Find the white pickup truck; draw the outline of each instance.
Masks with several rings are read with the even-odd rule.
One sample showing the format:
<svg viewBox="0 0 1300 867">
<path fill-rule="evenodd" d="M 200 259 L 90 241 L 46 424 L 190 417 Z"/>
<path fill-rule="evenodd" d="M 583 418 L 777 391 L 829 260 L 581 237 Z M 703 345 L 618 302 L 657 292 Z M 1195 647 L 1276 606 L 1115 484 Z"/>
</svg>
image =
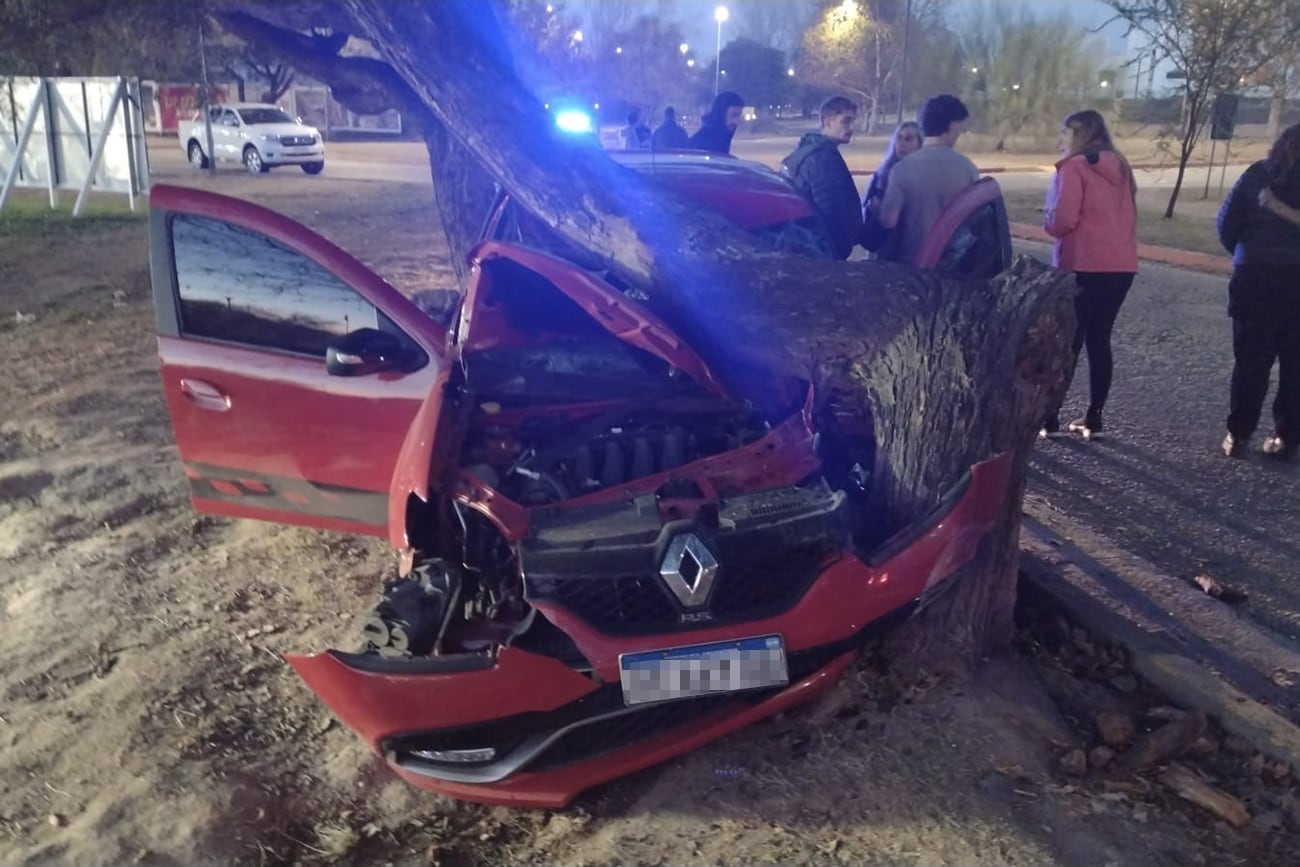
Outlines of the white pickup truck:
<svg viewBox="0 0 1300 867">
<path fill-rule="evenodd" d="M 194 119 L 179 125 L 179 141 L 191 164 L 197 168 L 207 168 L 214 153 L 218 162 L 241 162 L 250 173 L 261 174 L 278 165 L 298 165 L 309 175 L 319 174 L 324 168 L 324 145 L 318 130 L 293 118 L 275 105 L 252 103 L 229 103 L 208 106 L 212 130 L 212 155 L 209 151 L 207 135 L 201 111 Z"/>
</svg>

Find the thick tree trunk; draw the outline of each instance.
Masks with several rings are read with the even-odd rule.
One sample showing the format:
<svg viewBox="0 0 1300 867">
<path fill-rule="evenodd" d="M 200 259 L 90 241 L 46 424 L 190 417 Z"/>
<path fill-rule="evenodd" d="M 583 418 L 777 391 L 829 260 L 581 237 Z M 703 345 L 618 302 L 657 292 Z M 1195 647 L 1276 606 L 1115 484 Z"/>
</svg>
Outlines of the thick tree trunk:
<svg viewBox="0 0 1300 867">
<path fill-rule="evenodd" d="M 938 635 L 980 652 L 1007 638 L 1014 589 L 1019 511 L 1027 453 L 1047 408 L 1059 400 L 1067 380 L 1073 317 L 1071 279 L 1028 259 L 994 281 L 958 282 L 884 263 L 819 261 L 763 251 L 751 237 L 714 213 L 663 192 L 609 159 L 594 142 L 583 144 L 557 134 L 541 104 L 516 80 L 503 37 L 485 4 L 459 0 L 430 3 L 379 3 L 345 0 L 357 32 L 370 40 L 432 122 L 423 127 L 453 254 L 469 240 L 454 203 L 479 196 L 481 188 L 461 188 L 470 162 L 486 169 L 519 203 L 569 242 L 602 258 L 613 275 L 639 292 L 738 391 L 759 404 L 774 397 L 773 377 L 794 375 L 815 383 L 819 399 L 872 422 L 877 442 L 873 494 L 886 533 L 926 514 L 969 466 L 1003 452 L 1014 455 L 1013 488 L 996 529 L 958 587 L 930 607 L 914 645 Z"/>
</svg>

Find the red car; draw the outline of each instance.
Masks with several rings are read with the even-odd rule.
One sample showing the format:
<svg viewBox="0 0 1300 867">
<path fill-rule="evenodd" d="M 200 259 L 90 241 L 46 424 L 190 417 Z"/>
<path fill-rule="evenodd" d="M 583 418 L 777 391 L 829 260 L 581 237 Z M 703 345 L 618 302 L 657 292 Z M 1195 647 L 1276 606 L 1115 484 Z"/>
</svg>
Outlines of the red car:
<svg viewBox="0 0 1300 867">
<path fill-rule="evenodd" d="M 871 442 L 849 439 L 815 407 L 811 386 L 792 381 L 772 412 L 760 413 L 722 387 L 707 363 L 664 322 L 581 263 L 560 258 L 564 246 L 502 198 L 472 259 L 472 280 L 453 326 L 446 328 L 345 252 L 296 223 L 256 205 L 193 189 L 159 186 L 152 191 L 151 261 L 164 389 L 194 504 L 201 511 L 383 536 L 403 552 L 404 576 L 390 583 L 364 630 L 364 650 L 292 655 L 288 661 L 329 707 L 409 782 L 456 798 L 535 807 L 562 807 L 588 787 L 652 765 L 818 695 L 848 666 L 865 632 L 904 615 L 971 557 L 1005 497 L 1009 462 L 1001 456 L 969 469 L 925 520 L 885 539 L 864 506 Z M 632 167 L 717 210 L 773 244 L 817 253 L 819 226 L 802 198 L 771 170 L 725 157 L 625 155 Z"/>
</svg>

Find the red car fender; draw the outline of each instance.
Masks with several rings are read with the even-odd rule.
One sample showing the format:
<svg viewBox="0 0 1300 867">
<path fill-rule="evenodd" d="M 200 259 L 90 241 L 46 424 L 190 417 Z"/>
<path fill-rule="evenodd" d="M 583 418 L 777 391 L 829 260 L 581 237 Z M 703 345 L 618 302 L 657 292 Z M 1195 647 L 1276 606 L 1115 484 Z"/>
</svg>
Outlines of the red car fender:
<svg viewBox="0 0 1300 867">
<path fill-rule="evenodd" d="M 503 716 L 532 711 L 552 711 L 597 690 L 598 683 L 553 659 L 513 648 L 503 648 L 489 667 L 435 672 L 399 672 L 365 671 L 354 667 L 330 651 L 306 655 L 286 654 L 285 659 L 340 720 L 374 747 L 385 737 L 407 732 L 484 722 L 484 707 L 501 707 Z M 442 658 L 454 664 L 454 658 Z"/>
</svg>

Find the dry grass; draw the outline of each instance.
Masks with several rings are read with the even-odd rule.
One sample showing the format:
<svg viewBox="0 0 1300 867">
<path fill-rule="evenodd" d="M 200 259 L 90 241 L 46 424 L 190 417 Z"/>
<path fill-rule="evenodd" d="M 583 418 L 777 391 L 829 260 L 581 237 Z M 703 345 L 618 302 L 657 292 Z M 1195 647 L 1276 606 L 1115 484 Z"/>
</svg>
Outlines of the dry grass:
<svg viewBox="0 0 1300 867">
<path fill-rule="evenodd" d="M 1212 186 L 1210 200 L 1201 200 L 1201 191 L 1184 188 L 1172 219 L 1165 219 L 1164 214 L 1168 201 L 1168 190 L 1141 190 L 1138 199 L 1138 238 L 1140 243 L 1173 248 L 1215 255 L 1226 255 L 1218 240 L 1214 221 L 1219 203 Z M 1026 191 L 1012 191 L 1005 194 L 1009 219 L 1014 223 L 1042 225 L 1044 198 L 1041 193 Z"/>
</svg>

